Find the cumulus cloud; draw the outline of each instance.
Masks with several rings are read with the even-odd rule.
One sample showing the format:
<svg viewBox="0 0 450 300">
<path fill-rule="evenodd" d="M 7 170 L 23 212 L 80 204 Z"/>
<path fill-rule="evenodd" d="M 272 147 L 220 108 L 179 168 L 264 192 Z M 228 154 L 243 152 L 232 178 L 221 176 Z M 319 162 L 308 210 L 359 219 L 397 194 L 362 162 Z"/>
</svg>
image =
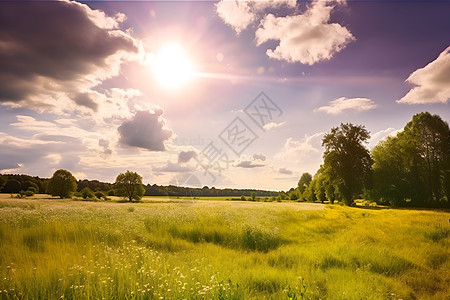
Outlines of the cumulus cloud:
<svg viewBox="0 0 450 300">
<path fill-rule="evenodd" d="M 193 158 L 197 157 L 197 153 L 195 151 L 191 150 L 189 151 L 181 151 L 178 156 L 178 163 L 186 163 L 190 161 Z"/>
<path fill-rule="evenodd" d="M 154 167 L 152 170 L 155 172 L 180 172 L 178 173 L 187 172 L 192 172 L 193 170 L 193 168 L 187 166 L 183 166 L 179 164 L 170 162 L 171 161 L 167 161 L 167 163 L 165 166 L 159 167 Z"/>
<path fill-rule="evenodd" d="M 321 145 L 324 134 L 320 132 L 309 136 L 307 134 L 302 140 L 296 140 L 292 137 L 288 138 L 279 153 L 276 154 L 274 158 L 280 162 L 277 163 L 291 166 L 295 165 L 296 169 L 314 173 L 318 168 L 322 162 L 323 149 Z"/>
<path fill-rule="evenodd" d="M 268 123 L 263 126 L 264 130 L 273 130 L 277 128 L 283 127 L 286 123 L 287 122 L 274 123 L 276 122 L 270 122 Z"/>
<path fill-rule="evenodd" d="M 244 156 L 234 164 L 234 167 L 247 168 L 254 168 L 263 167 L 266 165 L 261 162 L 265 162 L 266 158 L 263 154 L 254 154 L 250 157 Z"/>
<path fill-rule="evenodd" d="M 269 7 L 285 5 L 292 7 L 295 7 L 297 1 L 293 0 L 266 0 L 262 1 L 258 0 L 248 0 L 244 1 L 240 0 L 223 0 L 216 4 L 216 10 L 219 16 L 225 23 L 229 25 L 239 34 L 249 26 L 257 21 L 260 13 Z"/>
<path fill-rule="evenodd" d="M 303 140 L 299 141 L 295 140 L 291 137 L 287 139 L 284 146 L 282 151 L 280 155 L 288 159 L 297 160 L 311 153 L 319 153 L 321 150 L 321 140 L 323 137 L 324 133 L 317 133 L 311 136 L 306 136 Z"/>
<path fill-rule="evenodd" d="M 329 23 L 331 12 L 334 6 L 328 5 L 326 1 L 317 1 L 312 4 L 304 14 L 284 17 L 277 17 L 272 14 L 267 15 L 256 32 L 256 41 L 258 46 L 268 41 L 273 40 L 279 41 L 278 46 L 274 49 L 268 49 L 266 53 L 270 58 L 311 65 L 324 60 L 329 60 L 336 53 L 342 50 L 350 42 L 355 39 L 348 29 L 336 23 Z"/>
<path fill-rule="evenodd" d="M 172 131 L 166 128 L 164 118 L 162 117 L 163 111 L 160 109 L 153 112 L 147 111 L 138 111 L 133 118 L 125 121 L 117 128 L 120 136 L 119 143 L 126 146 L 136 147 L 146 149 L 152 151 L 165 151 L 166 149 L 164 143 L 166 141 L 172 136 Z"/>
<path fill-rule="evenodd" d="M 255 161 L 249 160 L 241 160 L 233 166 L 236 166 L 234 167 L 247 168 L 254 168 L 263 167 L 266 165 L 262 164 L 253 162 Z"/>
<path fill-rule="evenodd" d="M 345 48 L 347 44 L 355 39 L 348 29 L 337 23 L 330 23 L 330 16 L 337 3 L 345 3 L 345 1 L 313 1 L 300 15 L 295 0 L 265 1 L 222 1 L 215 5 L 218 14 L 226 24 L 230 25 L 238 34 L 253 24 L 257 24 L 258 28 L 255 33 L 256 44 L 259 46 L 269 41 L 278 41 L 278 45 L 273 49 L 266 50 L 267 56 L 274 59 L 311 65 L 324 60 L 328 60 L 336 53 Z M 279 10 L 275 13 L 268 13 L 269 9 L 274 10 L 281 7 L 289 8 L 283 11 Z"/>
<path fill-rule="evenodd" d="M 290 170 L 285 168 L 280 168 L 278 171 L 278 173 L 285 175 L 291 175 L 294 173 Z"/>
<path fill-rule="evenodd" d="M 252 159 L 253 157 L 253 160 L 265 161 L 266 160 L 266 156 L 265 156 L 262 154 L 253 154 Z"/>
<path fill-rule="evenodd" d="M 398 103 L 417 104 L 440 103 L 447 103 L 450 98 L 450 45 L 439 55 L 437 59 L 433 61 L 424 67 L 415 71 L 408 77 L 406 81 L 416 86 L 409 91 L 405 96 L 397 101 Z"/>
<path fill-rule="evenodd" d="M 373 149 L 379 142 L 385 139 L 390 136 L 396 136 L 401 130 L 390 127 L 384 130 L 381 130 L 373 134 L 372 135 L 369 141 L 368 146 L 369 149 Z"/>
<path fill-rule="evenodd" d="M 0 14 L 0 102 L 15 106 L 24 106 L 36 109 L 67 109 L 69 105 L 95 111 L 99 107 L 91 95 L 91 89 L 99 84 L 104 80 L 117 75 L 121 62 L 136 58 L 140 48 L 139 43 L 127 33 L 119 29 L 119 23 L 124 20 L 123 14 L 111 17 L 100 11 L 90 9 L 87 5 L 71 1 L 29 2 L 9 2 L 2 3 Z"/>
<path fill-rule="evenodd" d="M 256 20 L 256 16 L 251 10 L 250 3 L 246 1 L 233 1 L 222 1 L 216 4 L 217 14 L 222 18 L 224 22 L 232 27 L 238 34 Z"/>
<path fill-rule="evenodd" d="M 351 110 L 359 112 L 366 111 L 376 108 L 376 104 L 370 99 L 366 98 L 350 98 L 343 97 L 330 101 L 329 105 L 320 107 L 314 110 L 314 111 L 318 112 L 322 111 L 327 113 L 335 115 L 339 114 L 346 110 Z"/>
<path fill-rule="evenodd" d="M 11 136 L 4 133 L 0 133 L 0 171 L 6 169 L 12 172 L 31 174 L 35 173 L 44 174 L 41 176 L 49 176 L 54 169 L 62 168 L 69 169 L 74 169 L 80 160 L 79 155 L 82 151 L 86 150 L 80 139 L 64 137 L 66 136 L 59 136 L 37 135 L 30 139 L 25 139 Z"/>
</svg>

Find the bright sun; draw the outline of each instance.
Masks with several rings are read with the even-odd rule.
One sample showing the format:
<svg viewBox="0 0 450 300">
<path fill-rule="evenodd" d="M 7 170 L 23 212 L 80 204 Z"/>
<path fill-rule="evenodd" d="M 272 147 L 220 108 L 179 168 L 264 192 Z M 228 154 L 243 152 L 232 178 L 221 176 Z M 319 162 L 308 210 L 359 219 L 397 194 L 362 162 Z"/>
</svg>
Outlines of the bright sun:
<svg viewBox="0 0 450 300">
<path fill-rule="evenodd" d="M 188 57 L 185 54 L 182 48 L 177 44 L 168 44 L 163 46 L 155 57 L 152 66 L 154 74 L 157 80 L 163 87 L 174 90 L 180 88 L 193 79 L 194 75 L 194 68 Z"/>
</svg>

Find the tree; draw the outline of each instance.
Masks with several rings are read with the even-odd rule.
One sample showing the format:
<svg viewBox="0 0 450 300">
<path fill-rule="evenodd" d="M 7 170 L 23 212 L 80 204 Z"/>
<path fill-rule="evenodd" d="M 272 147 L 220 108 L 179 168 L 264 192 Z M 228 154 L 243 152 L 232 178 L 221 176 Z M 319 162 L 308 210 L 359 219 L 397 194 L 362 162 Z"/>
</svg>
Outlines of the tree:
<svg viewBox="0 0 450 300">
<path fill-rule="evenodd" d="M 116 195 L 126 197 L 130 202 L 133 200 L 140 200 L 144 194 L 145 190 L 142 183 L 142 177 L 138 173 L 129 171 L 128 170 L 124 173 L 120 173 L 117 177 L 114 185 L 116 190 Z"/>
<path fill-rule="evenodd" d="M 381 142 L 373 149 L 372 154 L 374 160 L 373 173 L 373 187 L 369 196 L 379 203 L 387 203 L 398 206 L 410 205 L 419 206 L 431 206 L 448 204 L 450 189 L 449 183 L 450 179 L 450 130 L 447 123 L 442 120 L 438 115 L 432 115 L 426 112 L 414 115 L 411 121 L 407 124 L 402 132 Z"/>
<path fill-rule="evenodd" d="M 303 173 L 298 183 L 298 185 L 299 191 L 302 195 L 306 189 L 310 184 L 312 180 L 312 175 L 309 173 Z"/>
<path fill-rule="evenodd" d="M 368 180 L 373 162 L 369 152 L 363 143 L 368 141 L 370 135 L 363 125 L 354 125 L 350 123 L 342 124 L 338 127 L 332 128 L 330 132 L 323 137 L 321 145 L 325 147 L 324 158 L 324 167 L 329 169 L 333 184 L 337 190 L 340 197 L 346 205 L 352 205 L 356 197 L 360 195 Z"/>
<path fill-rule="evenodd" d="M 6 183 L 6 178 L 4 176 L 0 175 L 0 192 Z"/>
<path fill-rule="evenodd" d="M 80 192 L 83 199 L 93 199 L 95 197 L 94 193 L 90 188 L 86 187 L 85 187 L 80 191 L 82 192 Z"/>
<path fill-rule="evenodd" d="M 432 115 L 428 112 L 423 112 L 413 116 L 412 120 L 405 126 L 404 135 L 413 143 L 416 153 L 420 157 L 419 161 L 423 173 L 425 186 L 427 193 L 426 202 L 440 201 L 445 193 L 443 185 L 445 177 L 449 176 L 448 162 L 450 154 L 450 130 L 448 124 L 441 119 L 439 115 Z"/>
<path fill-rule="evenodd" d="M 7 179 L 7 181 L 2 191 L 5 193 L 19 193 L 19 192 L 21 189 L 21 184 L 18 180 L 14 179 Z"/>
<path fill-rule="evenodd" d="M 75 177 L 68 171 L 63 169 L 58 169 L 60 170 L 55 171 L 53 175 L 48 184 L 47 188 L 49 193 L 53 196 L 58 196 L 62 199 L 63 198 L 67 198 L 71 197 L 72 193 L 76 191 L 77 187 L 77 181 Z"/>
</svg>

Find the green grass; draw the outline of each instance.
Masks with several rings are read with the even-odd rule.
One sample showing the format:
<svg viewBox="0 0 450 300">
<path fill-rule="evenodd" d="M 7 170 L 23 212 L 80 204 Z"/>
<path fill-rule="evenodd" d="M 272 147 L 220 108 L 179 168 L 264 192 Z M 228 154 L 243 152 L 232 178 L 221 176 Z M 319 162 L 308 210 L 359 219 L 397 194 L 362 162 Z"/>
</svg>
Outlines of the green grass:
<svg viewBox="0 0 450 300">
<path fill-rule="evenodd" d="M 144 198 L 142 203 L 94 202 L 48 199 L 9 199 L 9 195 L 1 195 L 0 200 L 0 299 L 261 299 L 444 299 L 450 297 L 450 265 L 449 212 L 383 209 L 378 210 L 303 203 L 277 203 L 176 199 Z"/>
</svg>

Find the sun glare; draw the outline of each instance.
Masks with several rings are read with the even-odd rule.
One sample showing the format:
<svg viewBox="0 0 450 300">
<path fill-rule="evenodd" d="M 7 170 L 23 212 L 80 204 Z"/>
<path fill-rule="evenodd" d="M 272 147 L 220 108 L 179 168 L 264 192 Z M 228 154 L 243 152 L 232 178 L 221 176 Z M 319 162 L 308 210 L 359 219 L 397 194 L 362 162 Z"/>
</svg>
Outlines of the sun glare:
<svg viewBox="0 0 450 300">
<path fill-rule="evenodd" d="M 157 80 L 163 87 L 174 90 L 183 86 L 193 79 L 194 75 L 194 68 L 191 62 L 181 47 L 177 44 L 168 44 L 163 46 L 157 55 L 155 56 L 153 64 L 153 72 Z"/>
</svg>

